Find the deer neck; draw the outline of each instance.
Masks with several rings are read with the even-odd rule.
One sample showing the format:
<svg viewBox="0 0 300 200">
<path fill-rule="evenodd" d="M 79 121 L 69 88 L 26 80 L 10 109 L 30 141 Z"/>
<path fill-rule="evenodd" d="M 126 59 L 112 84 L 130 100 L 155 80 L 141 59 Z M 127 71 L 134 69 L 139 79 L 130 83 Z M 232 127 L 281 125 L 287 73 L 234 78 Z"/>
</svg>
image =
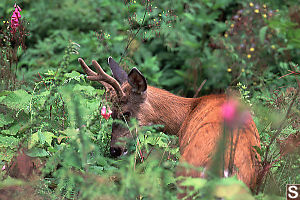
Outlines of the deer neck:
<svg viewBox="0 0 300 200">
<path fill-rule="evenodd" d="M 149 86 L 148 85 L 147 94 L 147 98 L 146 102 L 150 108 L 150 116 L 148 116 L 152 124 L 159 124 L 164 125 L 164 132 L 168 134 L 177 135 L 178 132 L 182 124 L 189 114 L 195 107 L 197 104 L 199 99 L 195 98 L 186 98 L 177 96 L 168 92 L 164 90 Z"/>
</svg>

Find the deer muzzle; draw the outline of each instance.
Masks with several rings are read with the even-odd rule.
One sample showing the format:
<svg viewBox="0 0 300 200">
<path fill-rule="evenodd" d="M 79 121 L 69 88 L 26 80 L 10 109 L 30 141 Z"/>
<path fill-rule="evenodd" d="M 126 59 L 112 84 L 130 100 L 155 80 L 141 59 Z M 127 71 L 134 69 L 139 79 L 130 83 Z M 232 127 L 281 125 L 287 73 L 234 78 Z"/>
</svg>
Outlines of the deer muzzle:
<svg viewBox="0 0 300 200">
<path fill-rule="evenodd" d="M 110 150 L 111 157 L 116 158 L 127 154 L 128 153 L 127 149 L 119 146 L 112 146 L 111 145 Z"/>
</svg>

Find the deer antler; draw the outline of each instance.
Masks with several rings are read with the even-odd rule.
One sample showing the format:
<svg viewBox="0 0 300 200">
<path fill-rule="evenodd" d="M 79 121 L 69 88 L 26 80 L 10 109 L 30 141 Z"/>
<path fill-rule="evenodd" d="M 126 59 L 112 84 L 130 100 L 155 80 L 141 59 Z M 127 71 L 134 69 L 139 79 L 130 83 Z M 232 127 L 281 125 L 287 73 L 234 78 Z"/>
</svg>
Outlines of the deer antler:
<svg viewBox="0 0 300 200">
<path fill-rule="evenodd" d="M 117 80 L 105 73 L 101 67 L 97 62 L 98 61 L 93 60 L 92 63 L 95 68 L 97 72 L 97 73 L 90 69 L 86 64 L 82 58 L 79 58 L 78 61 L 85 72 L 88 76 L 87 79 L 91 80 L 92 81 L 97 81 L 103 84 L 104 83 L 106 83 L 110 85 L 114 88 L 117 93 L 117 94 L 120 99 L 125 96 L 125 95 L 120 85 L 117 81 Z"/>
</svg>

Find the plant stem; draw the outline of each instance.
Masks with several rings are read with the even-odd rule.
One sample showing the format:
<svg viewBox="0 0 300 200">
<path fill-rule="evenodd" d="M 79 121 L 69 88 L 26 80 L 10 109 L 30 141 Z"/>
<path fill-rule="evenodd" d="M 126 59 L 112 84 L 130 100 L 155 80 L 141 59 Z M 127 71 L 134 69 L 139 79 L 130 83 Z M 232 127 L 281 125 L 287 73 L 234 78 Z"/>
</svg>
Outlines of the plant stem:
<svg viewBox="0 0 300 200">
<path fill-rule="evenodd" d="M 144 22 L 145 22 L 145 18 L 147 13 L 147 9 L 149 2 L 146 0 L 145 10 L 141 25 L 139 27 L 136 33 L 129 39 L 128 40 L 127 45 L 122 55 L 121 56 L 120 61 L 119 59 L 119 64 L 120 64 L 122 60 L 126 55 L 129 48 L 129 47 L 134 39 L 138 34 L 143 26 Z"/>
</svg>

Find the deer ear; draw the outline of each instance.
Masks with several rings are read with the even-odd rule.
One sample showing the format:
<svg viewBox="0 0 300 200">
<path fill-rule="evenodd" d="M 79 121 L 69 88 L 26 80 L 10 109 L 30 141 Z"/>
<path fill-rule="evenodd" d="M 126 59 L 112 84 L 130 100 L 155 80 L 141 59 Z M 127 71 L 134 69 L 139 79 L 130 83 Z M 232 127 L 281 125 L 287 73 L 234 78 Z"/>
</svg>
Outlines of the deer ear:
<svg viewBox="0 0 300 200">
<path fill-rule="evenodd" d="M 122 84 L 128 80 L 128 76 L 126 72 L 121 68 L 115 60 L 110 56 L 108 59 L 108 63 L 109 65 L 114 78 L 121 84 Z"/>
<path fill-rule="evenodd" d="M 132 87 L 134 92 L 141 93 L 145 91 L 146 91 L 147 87 L 147 82 L 145 78 L 138 69 L 134 67 L 129 73 L 128 76 L 128 81 L 129 83 Z"/>
</svg>

